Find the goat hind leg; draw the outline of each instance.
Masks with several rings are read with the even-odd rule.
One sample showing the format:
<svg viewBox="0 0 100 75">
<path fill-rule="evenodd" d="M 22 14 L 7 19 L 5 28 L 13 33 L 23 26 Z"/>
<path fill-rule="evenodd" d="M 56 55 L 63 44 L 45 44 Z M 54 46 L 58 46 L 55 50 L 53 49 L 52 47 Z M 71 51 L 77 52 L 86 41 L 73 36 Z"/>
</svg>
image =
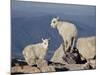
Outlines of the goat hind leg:
<svg viewBox="0 0 100 75">
<path fill-rule="evenodd" d="M 71 47 L 70 51 L 72 54 L 74 47 L 76 38 L 75 40 L 74 36 L 71 41 Z"/>
</svg>

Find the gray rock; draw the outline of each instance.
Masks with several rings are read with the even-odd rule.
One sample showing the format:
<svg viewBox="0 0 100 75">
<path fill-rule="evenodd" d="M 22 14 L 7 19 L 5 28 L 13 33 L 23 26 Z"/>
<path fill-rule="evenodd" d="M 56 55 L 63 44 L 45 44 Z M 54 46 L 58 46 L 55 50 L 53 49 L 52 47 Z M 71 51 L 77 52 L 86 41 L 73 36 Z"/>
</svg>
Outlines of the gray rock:
<svg viewBox="0 0 100 75">
<path fill-rule="evenodd" d="M 36 61 L 38 62 L 36 63 L 38 68 L 39 68 L 41 72 L 55 72 L 55 70 L 54 66 L 50 65 L 47 64 L 49 63 L 45 60 L 40 59 Z"/>
<path fill-rule="evenodd" d="M 39 73 L 40 71 L 41 70 L 36 67 L 28 66 L 23 66 L 22 72 L 25 73 L 31 73 L 29 74 L 34 73 Z"/>
<path fill-rule="evenodd" d="M 15 66 L 11 68 L 11 73 L 23 72 L 21 67 L 19 66 Z"/>
<path fill-rule="evenodd" d="M 54 67 L 52 66 L 44 66 L 40 68 L 41 72 L 55 72 L 56 71 Z"/>
</svg>

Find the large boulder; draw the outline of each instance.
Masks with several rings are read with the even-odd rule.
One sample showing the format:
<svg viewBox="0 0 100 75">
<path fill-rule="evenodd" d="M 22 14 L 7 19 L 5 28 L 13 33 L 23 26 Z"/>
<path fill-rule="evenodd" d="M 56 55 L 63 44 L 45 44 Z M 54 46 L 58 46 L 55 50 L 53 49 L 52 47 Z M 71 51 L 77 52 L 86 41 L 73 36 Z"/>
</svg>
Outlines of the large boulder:
<svg viewBox="0 0 100 75">
<path fill-rule="evenodd" d="M 63 60 L 67 62 L 69 64 L 80 64 L 81 62 L 81 58 L 78 51 L 76 50 L 78 49 L 74 49 L 72 53 L 70 52 L 66 52 L 64 56 L 63 55 Z"/>
<path fill-rule="evenodd" d="M 55 67 L 51 65 L 48 65 L 48 62 L 46 60 L 42 60 L 41 59 L 37 60 L 37 66 L 40 70 L 42 72 L 55 72 Z"/>
<path fill-rule="evenodd" d="M 22 68 L 23 73 L 39 73 L 40 71 L 41 70 L 36 67 L 28 66 L 23 66 L 23 70 Z"/>
</svg>

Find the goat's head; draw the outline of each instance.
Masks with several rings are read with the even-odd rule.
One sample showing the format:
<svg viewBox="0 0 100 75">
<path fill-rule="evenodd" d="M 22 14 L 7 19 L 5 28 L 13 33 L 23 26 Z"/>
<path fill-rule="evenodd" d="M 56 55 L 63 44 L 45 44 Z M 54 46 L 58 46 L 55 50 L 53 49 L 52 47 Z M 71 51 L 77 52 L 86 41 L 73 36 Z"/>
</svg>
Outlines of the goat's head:
<svg viewBox="0 0 100 75">
<path fill-rule="evenodd" d="M 51 21 L 51 26 L 52 28 L 56 28 L 58 24 L 59 18 L 60 17 L 55 17 L 57 18 L 53 18 Z"/>
<path fill-rule="evenodd" d="M 43 39 L 42 37 L 42 44 L 44 48 L 48 48 L 49 40 L 51 39 Z"/>
</svg>

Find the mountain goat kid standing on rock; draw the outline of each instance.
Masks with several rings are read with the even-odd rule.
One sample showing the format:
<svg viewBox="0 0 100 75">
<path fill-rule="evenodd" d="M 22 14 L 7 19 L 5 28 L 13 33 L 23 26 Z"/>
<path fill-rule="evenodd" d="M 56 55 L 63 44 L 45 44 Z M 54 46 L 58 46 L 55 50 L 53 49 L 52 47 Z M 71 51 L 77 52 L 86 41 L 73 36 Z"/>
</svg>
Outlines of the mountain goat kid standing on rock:
<svg viewBox="0 0 100 75">
<path fill-rule="evenodd" d="M 95 59 L 96 55 L 96 37 L 94 36 L 90 36 L 92 37 L 83 37 L 78 39 L 76 45 L 77 48 L 81 56 L 82 60 L 86 59 L 87 61 L 87 63 L 83 66 L 89 65 L 87 64 L 92 64 L 92 67 L 95 68 L 96 68 L 96 62 L 95 64 L 96 60 L 96 57 Z"/>
<path fill-rule="evenodd" d="M 26 61 L 29 65 L 35 65 L 37 60 L 40 59 L 42 59 L 43 60 L 45 56 L 48 49 L 48 47 L 49 39 L 42 39 L 43 42 L 41 43 L 34 44 L 26 46 L 23 51 L 23 55 Z"/>
<path fill-rule="evenodd" d="M 57 29 L 59 33 L 63 39 L 63 48 L 65 52 L 68 51 L 72 51 L 74 46 L 75 40 L 76 42 L 77 34 L 77 30 L 74 24 L 73 24 L 69 22 L 61 21 L 60 22 L 59 17 L 55 18 L 53 18 L 51 22 L 51 27 L 53 28 L 57 28 Z"/>
</svg>

